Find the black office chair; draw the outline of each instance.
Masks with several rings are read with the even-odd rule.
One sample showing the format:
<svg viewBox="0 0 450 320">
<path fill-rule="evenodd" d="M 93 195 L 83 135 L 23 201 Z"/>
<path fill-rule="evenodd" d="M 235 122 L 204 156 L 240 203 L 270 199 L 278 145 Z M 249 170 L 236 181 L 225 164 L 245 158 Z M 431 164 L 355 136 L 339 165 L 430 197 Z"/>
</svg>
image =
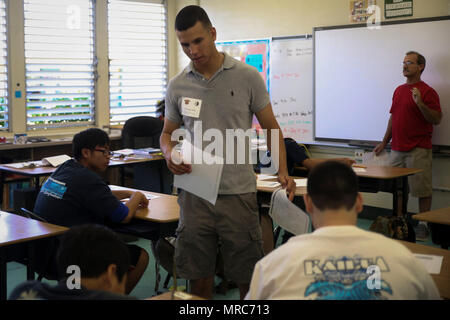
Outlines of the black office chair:
<svg viewBox="0 0 450 320">
<path fill-rule="evenodd" d="M 32 271 L 38 273 L 38 281 L 40 281 L 44 278 L 51 280 L 59 280 L 56 255 L 59 245 L 59 237 L 52 237 L 48 238 L 36 240 L 32 243 L 33 247 L 29 258 L 32 266 Z M 26 208 L 21 208 L 22 215 L 30 219 L 33 219 L 42 222 L 49 222 Z"/>
<path fill-rule="evenodd" d="M 147 116 L 140 116 L 129 119 L 125 123 L 122 132 L 122 147 L 131 149 L 146 148 L 160 148 L 159 140 L 162 132 L 164 122 L 158 118 Z M 165 161 L 157 161 L 133 165 L 132 171 L 125 168 L 124 173 L 133 177 L 133 187 L 137 189 L 163 193 L 172 195 L 173 175 L 167 167 Z"/>
</svg>

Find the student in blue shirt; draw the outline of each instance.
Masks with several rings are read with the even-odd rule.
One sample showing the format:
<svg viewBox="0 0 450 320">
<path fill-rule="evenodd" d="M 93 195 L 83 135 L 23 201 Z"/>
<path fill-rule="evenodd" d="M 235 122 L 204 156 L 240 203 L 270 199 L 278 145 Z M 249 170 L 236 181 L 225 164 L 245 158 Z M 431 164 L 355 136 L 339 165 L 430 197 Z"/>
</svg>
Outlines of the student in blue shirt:
<svg viewBox="0 0 450 320">
<path fill-rule="evenodd" d="M 99 174 L 108 168 L 110 157 L 110 141 L 108 135 L 102 129 L 92 128 L 78 133 L 74 136 L 72 145 L 74 158 L 63 163 L 47 180 L 43 185 L 35 203 L 34 212 L 50 223 L 70 227 L 83 224 L 93 224 L 108 225 L 128 223 L 134 216 L 138 208 L 148 206 L 148 200 L 142 192 L 120 191 L 111 191 L 107 183 L 102 180 Z M 132 269 L 129 273 L 127 284 L 127 293 L 131 292 L 143 274 L 148 264 L 149 257 L 146 251 L 134 245 L 129 245 Z M 122 203 L 120 199 L 130 198 L 126 203 Z"/>
</svg>

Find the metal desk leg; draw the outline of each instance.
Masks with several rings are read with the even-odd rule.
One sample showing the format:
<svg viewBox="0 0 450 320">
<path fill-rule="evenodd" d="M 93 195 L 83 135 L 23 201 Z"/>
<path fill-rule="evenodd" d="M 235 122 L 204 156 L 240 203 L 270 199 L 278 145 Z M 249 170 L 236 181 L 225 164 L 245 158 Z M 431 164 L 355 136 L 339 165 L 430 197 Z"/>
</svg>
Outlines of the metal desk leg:
<svg viewBox="0 0 450 320">
<path fill-rule="evenodd" d="M 0 248 L 0 300 L 6 300 L 7 298 L 7 267 L 6 262 L 7 264 L 6 257 L 6 249 L 1 247 Z"/>
<path fill-rule="evenodd" d="M 27 244 L 27 254 L 28 258 L 27 265 L 27 280 L 33 280 L 35 279 L 34 272 L 34 266 L 32 262 L 32 251 L 34 250 L 33 245 L 33 244 L 30 240 Z"/>
<path fill-rule="evenodd" d="M 393 179 L 393 185 L 392 189 L 393 199 L 393 216 L 398 216 L 398 194 L 397 179 Z"/>
<path fill-rule="evenodd" d="M 407 218 L 407 214 L 408 214 L 407 210 L 408 196 L 408 178 L 407 176 L 403 176 L 402 179 L 402 213 L 405 218 Z"/>
<path fill-rule="evenodd" d="M 119 166 L 120 174 L 121 178 L 120 176 L 121 182 L 121 186 L 125 186 L 125 173 L 124 166 Z"/>
</svg>

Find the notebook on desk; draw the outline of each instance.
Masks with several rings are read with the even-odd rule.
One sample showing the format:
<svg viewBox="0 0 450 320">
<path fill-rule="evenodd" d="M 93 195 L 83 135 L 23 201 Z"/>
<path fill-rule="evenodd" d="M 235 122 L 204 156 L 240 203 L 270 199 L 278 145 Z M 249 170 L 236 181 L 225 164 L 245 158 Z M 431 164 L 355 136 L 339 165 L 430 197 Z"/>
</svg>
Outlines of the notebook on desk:
<svg viewBox="0 0 450 320">
<path fill-rule="evenodd" d="M 69 160 L 72 158 L 67 155 L 58 155 L 60 156 L 47 157 L 42 159 L 42 162 L 43 166 L 50 166 L 57 167 L 68 160 Z"/>
</svg>

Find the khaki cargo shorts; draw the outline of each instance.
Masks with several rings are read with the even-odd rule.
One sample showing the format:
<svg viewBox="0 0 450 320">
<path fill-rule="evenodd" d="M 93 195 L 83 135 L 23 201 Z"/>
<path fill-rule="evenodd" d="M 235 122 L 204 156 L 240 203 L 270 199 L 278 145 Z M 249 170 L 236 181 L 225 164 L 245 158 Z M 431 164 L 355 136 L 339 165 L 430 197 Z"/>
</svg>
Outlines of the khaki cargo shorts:
<svg viewBox="0 0 450 320">
<path fill-rule="evenodd" d="M 257 261 L 263 257 L 262 240 L 256 193 L 251 193 L 231 195 L 219 195 L 214 207 L 211 203 L 183 190 L 179 192 L 178 201 L 180 208 L 180 220 L 176 231 L 177 235 L 175 254 L 177 273 L 182 278 L 192 280 L 211 277 L 215 275 L 217 257 L 219 245 L 224 262 L 224 270 L 226 278 L 238 284 L 246 284 L 250 283 L 254 267 Z"/>
<path fill-rule="evenodd" d="M 392 150 L 390 157 L 390 165 L 398 167 L 415 168 L 422 169 L 423 171 L 408 177 L 408 182 L 411 195 L 418 198 L 429 197 L 432 193 L 432 150 L 423 148 L 415 148 L 407 152 L 403 152 Z"/>
</svg>

